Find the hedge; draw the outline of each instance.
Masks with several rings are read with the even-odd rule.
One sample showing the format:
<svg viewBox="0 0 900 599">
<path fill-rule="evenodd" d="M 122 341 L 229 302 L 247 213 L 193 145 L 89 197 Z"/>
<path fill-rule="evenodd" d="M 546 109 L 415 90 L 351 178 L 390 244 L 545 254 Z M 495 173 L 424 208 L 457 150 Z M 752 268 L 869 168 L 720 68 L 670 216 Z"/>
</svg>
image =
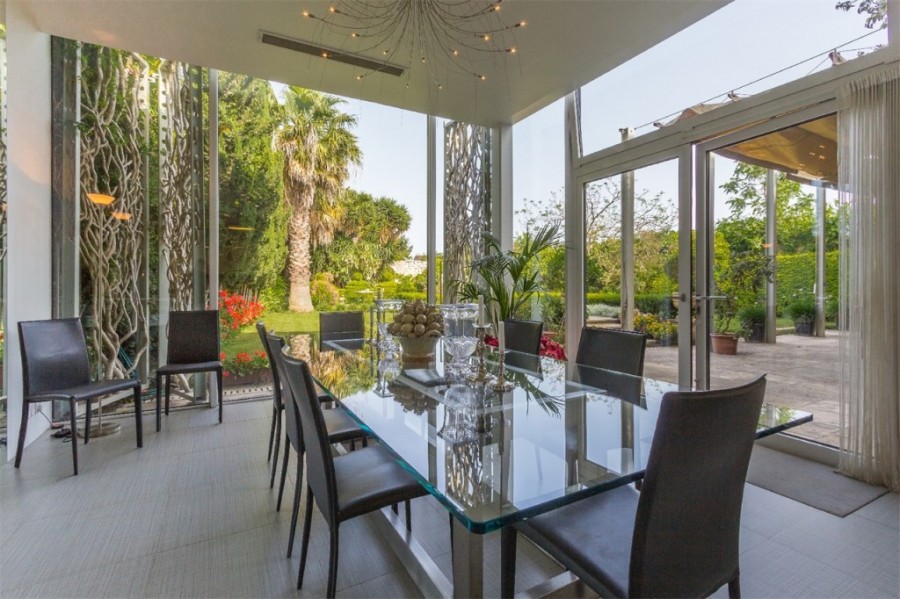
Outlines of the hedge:
<svg viewBox="0 0 900 599">
<path fill-rule="evenodd" d="M 815 252 L 784 255 L 778 255 L 776 259 L 776 281 L 778 314 L 786 313 L 787 306 L 797 299 L 814 298 L 813 292 L 815 281 Z M 825 297 L 837 298 L 839 293 L 839 251 L 826 252 L 825 261 Z"/>
</svg>

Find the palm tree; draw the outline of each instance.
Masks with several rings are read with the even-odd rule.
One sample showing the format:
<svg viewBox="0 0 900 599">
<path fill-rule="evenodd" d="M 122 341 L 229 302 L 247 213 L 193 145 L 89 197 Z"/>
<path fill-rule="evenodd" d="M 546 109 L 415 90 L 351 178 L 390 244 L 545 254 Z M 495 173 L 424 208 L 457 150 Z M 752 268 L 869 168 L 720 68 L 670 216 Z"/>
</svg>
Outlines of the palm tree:
<svg viewBox="0 0 900 599">
<path fill-rule="evenodd" d="M 360 164 L 361 154 L 355 135 L 349 131 L 356 123 L 355 117 L 341 112 L 338 107 L 344 100 L 290 85 L 285 92 L 284 114 L 280 125 L 274 134 L 273 147 L 284 154 L 284 178 L 285 198 L 291 211 L 288 228 L 288 252 L 289 310 L 303 312 L 313 310 L 310 293 L 311 265 L 311 251 L 315 244 L 327 242 L 332 234 L 327 223 L 336 221 L 329 212 L 349 174 L 350 164 Z"/>
</svg>

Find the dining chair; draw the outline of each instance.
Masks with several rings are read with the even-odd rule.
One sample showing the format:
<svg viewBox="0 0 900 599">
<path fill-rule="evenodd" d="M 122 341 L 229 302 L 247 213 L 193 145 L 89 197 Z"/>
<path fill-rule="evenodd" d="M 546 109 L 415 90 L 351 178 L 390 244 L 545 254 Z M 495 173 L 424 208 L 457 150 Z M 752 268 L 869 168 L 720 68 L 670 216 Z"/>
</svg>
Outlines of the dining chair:
<svg viewBox="0 0 900 599">
<path fill-rule="evenodd" d="M 506 350 L 535 355 L 540 354 L 540 344 L 543 331 L 543 322 L 537 321 L 514 319 L 506 319 L 504 322 L 505 344 Z"/>
<path fill-rule="evenodd" d="M 576 356 L 576 363 L 642 377 L 646 344 L 646 338 L 644 334 L 633 331 L 613 330 L 590 327 L 583 327 Z"/>
<path fill-rule="evenodd" d="M 282 416 L 284 409 L 283 395 L 284 385 L 277 366 L 276 357 L 273 353 L 267 339 L 268 332 L 264 323 L 261 321 L 256 324 L 257 331 L 268 359 L 273 381 L 272 387 L 273 391 L 273 418 L 270 433 L 267 461 L 272 461 L 272 467 L 270 483 L 270 488 L 274 488 L 274 482 L 277 470 L 278 459 L 280 450 L 280 443 L 282 427 Z M 317 393 L 320 401 L 330 403 L 335 400 L 316 383 Z"/>
<path fill-rule="evenodd" d="M 320 341 L 320 351 L 331 349 L 325 344 L 329 341 L 360 340 L 365 337 L 364 319 L 362 311 L 348 311 L 344 312 L 319 312 Z"/>
<path fill-rule="evenodd" d="M 336 587 L 339 541 L 339 527 L 342 522 L 403 501 L 406 505 L 407 530 L 410 526 L 410 500 L 428 493 L 411 474 L 398 464 L 393 456 L 380 446 L 370 446 L 342 456 L 334 457 L 328 440 L 324 412 L 316 398 L 312 377 L 307 363 L 285 355 L 284 360 L 285 373 L 298 409 L 299 421 L 306 444 L 307 470 L 307 495 L 297 589 L 302 587 L 308 550 L 313 503 L 314 499 L 329 528 L 330 537 L 329 570 L 326 597 L 334 597 Z"/>
<path fill-rule="evenodd" d="M 289 546 L 288 558 L 291 554 L 296 520 L 296 515 L 302 479 L 305 448 L 302 431 L 294 421 L 298 417 L 291 389 L 287 382 L 284 370 L 283 350 L 286 345 L 284 338 L 270 333 L 266 337 L 268 350 L 273 357 L 273 363 L 281 385 L 281 396 L 282 404 L 287 415 L 287 424 L 285 428 L 285 452 L 283 457 L 276 511 L 280 511 L 285 484 L 290 452 L 289 448 L 293 448 L 297 455 L 296 478 L 294 504 L 294 516 L 291 529 L 291 542 Z M 355 443 L 358 439 L 365 446 L 367 442 L 367 435 L 351 417 L 339 406 L 332 409 L 324 410 L 323 418 L 329 443 L 351 442 L 351 450 L 355 449 Z M 274 468 L 270 488 L 274 485 Z M 317 395 L 317 400 L 322 403 L 322 397 Z"/>
<path fill-rule="evenodd" d="M 141 385 L 138 379 L 123 379 L 92 381 L 88 353 L 82 325 L 78 318 L 18 322 L 18 329 L 22 361 L 23 383 L 23 405 L 15 461 L 15 469 L 20 467 L 25 444 L 30 404 L 55 400 L 68 401 L 69 405 L 74 476 L 78 474 L 78 457 L 76 433 L 76 406 L 79 401 L 87 402 L 85 413 L 84 444 L 89 443 L 91 418 L 91 400 L 124 390 L 132 390 L 135 414 L 137 447 L 142 447 Z"/>
<path fill-rule="evenodd" d="M 511 597 L 514 590 L 516 540 L 519 531 L 556 559 L 602 597 L 706 597 L 727 583 L 730 597 L 739 597 L 739 540 L 741 508 L 746 475 L 765 392 L 765 375 L 748 384 L 734 388 L 694 392 L 671 392 L 664 394 L 640 493 L 628 485 L 609 490 L 501 529 L 501 597 Z"/>
<path fill-rule="evenodd" d="M 192 374 L 204 372 L 214 372 L 216 376 L 219 410 L 218 419 L 221 424 L 223 420 L 223 367 L 220 357 L 220 345 L 219 314 L 218 310 L 199 310 L 195 311 L 170 311 L 168 317 L 167 335 L 168 339 L 166 363 L 157 370 L 156 379 L 156 431 L 161 429 L 161 413 L 160 394 L 162 379 L 165 378 L 165 415 L 169 415 L 171 387 L 171 376 L 179 374 Z"/>
</svg>

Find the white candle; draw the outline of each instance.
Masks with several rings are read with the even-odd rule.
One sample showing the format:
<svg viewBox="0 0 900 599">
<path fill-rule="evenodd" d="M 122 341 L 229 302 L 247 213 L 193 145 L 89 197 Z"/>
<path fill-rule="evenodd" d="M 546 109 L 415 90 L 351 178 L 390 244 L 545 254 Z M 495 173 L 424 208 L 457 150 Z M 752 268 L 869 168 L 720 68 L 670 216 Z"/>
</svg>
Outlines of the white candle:
<svg viewBox="0 0 900 599">
<path fill-rule="evenodd" d="M 478 320 L 477 322 L 478 326 L 482 326 L 484 323 L 484 296 L 480 294 L 478 296 Z"/>
<path fill-rule="evenodd" d="M 505 353 L 505 324 L 502 320 L 498 322 L 498 341 L 499 351 L 502 357 Z"/>
</svg>

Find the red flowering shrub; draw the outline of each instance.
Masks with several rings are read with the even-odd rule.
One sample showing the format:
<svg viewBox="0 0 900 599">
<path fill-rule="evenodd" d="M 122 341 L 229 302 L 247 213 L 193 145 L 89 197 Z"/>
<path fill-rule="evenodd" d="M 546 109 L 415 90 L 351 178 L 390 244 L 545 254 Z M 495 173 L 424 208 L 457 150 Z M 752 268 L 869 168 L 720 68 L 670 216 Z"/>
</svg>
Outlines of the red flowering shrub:
<svg viewBox="0 0 900 599">
<path fill-rule="evenodd" d="M 265 309 L 263 304 L 255 300 L 249 300 L 238 294 L 232 294 L 225 290 L 221 290 L 219 294 L 219 301 L 220 327 L 222 339 L 226 340 L 236 335 L 240 328 L 253 323 L 261 317 Z"/>
<path fill-rule="evenodd" d="M 542 335 L 539 348 L 539 355 L 559 360 L 567 360 L 567 355 L 563 346 L 546 335 Z M 498 339 L 488 334 L 485 338 L 485 344 L 494 347 L 498 347 Z"/>
<path fill-rule="evenodd" d="M 223 351 L 220 355 L 220 358 L 223 363 L 224 372 L 224 376 L 243 376 L 257 371 L 269 367 L 269 361 L 265 352 L 261 351 L 255 351 L 252 355 L 246 352 L 239 352 L 233 358 L 229 358 Z"/>
</svg>

